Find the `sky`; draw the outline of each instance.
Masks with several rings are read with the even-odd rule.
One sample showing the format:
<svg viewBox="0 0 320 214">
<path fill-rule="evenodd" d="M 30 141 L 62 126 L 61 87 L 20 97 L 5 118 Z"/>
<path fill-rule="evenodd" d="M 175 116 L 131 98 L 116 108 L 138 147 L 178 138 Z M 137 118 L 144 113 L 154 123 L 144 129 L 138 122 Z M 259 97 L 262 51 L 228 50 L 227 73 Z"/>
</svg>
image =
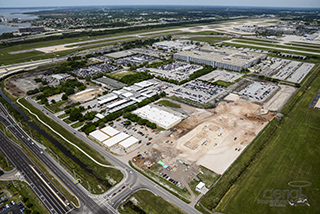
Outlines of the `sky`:
<svg viewBox="0 0 320 214">
<path fill-rule="evenodd" d="M 160 0 L 162 1 L 156 0 L 97 0 L 0 0 L 0 7 L 43 7 L 54 6 L 52 7 L 61 6 L 80 6 L 103 5 L 109 6 L 112 5 L 196 5 L 225 6 L 241 6 L 276 7 L 301 7 L 320 8 L 320 0 Z"/>
</svg>

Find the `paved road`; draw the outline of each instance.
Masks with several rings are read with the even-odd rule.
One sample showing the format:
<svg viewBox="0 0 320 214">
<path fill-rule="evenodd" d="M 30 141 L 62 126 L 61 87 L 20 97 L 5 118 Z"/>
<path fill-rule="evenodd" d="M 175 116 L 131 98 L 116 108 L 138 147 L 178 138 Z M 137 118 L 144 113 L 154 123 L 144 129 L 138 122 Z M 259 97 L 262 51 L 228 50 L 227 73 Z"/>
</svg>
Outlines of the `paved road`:
<svg viewBox="0 0 320 214">
<path fill-rule="evenodd" d="M 65 199 L 60 193 L 56 187 L 50 183 L 50 181 L 43 173 L 23 151 L 15 143 L 11 142 L 5 134 L 0 130 L 0 138 L 1 142 L 0 147 L 1 150 L 9 160 L 10 160 L 11 164 L 15 165 L 21 173 L 33 191 L 50 213 L 55 214 L 64 214 L 74 208 L 71 205 L 67 206 Z"/>
<path fill-rule="evenodd" d="M 0 114 L 0 119 L 3 124 L 8 127 L 9 130 L 33 153 L 35 157 L 55 175 L 60 181 L 63 184 L 80 200 L 81 205 L 85 205 L 92 213 L 96 214 L 116 213 L 115 209 L 108 204 L 99 206 L 93 199 L 88 196 L 88 194 L 81 185 L 75 185 L 73 182 L 74 178 L 71 177 L 69 173 L 68 173 L 59 165 L 41 148 L 21 129 L 19 125 L 14 125 L 12 128 L 8 125 L 15 123 L 15 122 L 8 113 L 2 104 L 0 104 L 0 108 L 2 111 Z M 64 197 L 61 193 L 61 197 L 65 198 Z M 16 163 L 15 166 L 19 166 Z"/>
<path fill-rule="evenodd" d="M 122 168 L 126 171 L 124 179 L 118 184 L 113 188 L 106 193 L 97 197 L 101 200 L 105 202 L 104 204 L 109 204 L 116 208 L 123 200 L 127 198 L 127 194 L 124 193 L 127 191 L 123 191 L 117 192 L 123 187 L 121 186 L 131 184 L 132 194 L 134 190 L 143 188 L 151 191 L 155 194 L 160 196 L 179 207 L 186 212 L 190 214 L 197 213 L 201 213 L 190 205 L 179 199 L 166 190 L 156 184 L 130 167 L 128 164 L 123 162 L 116 157 L 109 153 L 98 145 L 89 139 L 80 132 L 76 131 L 53 114 L 27 96 L 26 100 L 46 114 L 62 126 L 67 130 L 86 143 L 102 154 L 106 159 L 118 168 Z M 115 197 L 107 201 L 105 200 L 107 195 L 111 195 L 116 193 Z"/>
</svg>

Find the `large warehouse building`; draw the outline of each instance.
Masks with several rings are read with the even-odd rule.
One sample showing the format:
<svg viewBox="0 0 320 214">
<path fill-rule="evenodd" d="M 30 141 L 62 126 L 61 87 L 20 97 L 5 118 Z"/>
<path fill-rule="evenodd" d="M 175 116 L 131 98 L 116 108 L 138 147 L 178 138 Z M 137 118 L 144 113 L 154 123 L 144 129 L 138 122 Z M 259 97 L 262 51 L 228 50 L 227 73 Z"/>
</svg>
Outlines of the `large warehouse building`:
<svg viewBox="0 0 320 214">
<path fill-rule="evenodd" d="M 168 129 L 174 126 L 179 123 L 182 119 L 182 118 L 173 114 L 155 107 L 148 105 L 134 111 L 133 113 L 138 115 L 139 116 L 152 122 L 157 124 L 157 125 L 166 129 Z"/>
<path fill-rule="evenodd" d="M 256 53 L 254 52 L 242 51 L 238 49 L 220 48 L 210 46 L 206 46 L 197 51 L 185 51 L 174 54 L 174 58 L 177 59 L 183 60 L 187 62 L 193 62 L 201 64 L 205 64 L 211 66 L 240 72 L 245 69 L 257 63 L 261 59 L 267 58 L 265 54 Z"/>
</svg>

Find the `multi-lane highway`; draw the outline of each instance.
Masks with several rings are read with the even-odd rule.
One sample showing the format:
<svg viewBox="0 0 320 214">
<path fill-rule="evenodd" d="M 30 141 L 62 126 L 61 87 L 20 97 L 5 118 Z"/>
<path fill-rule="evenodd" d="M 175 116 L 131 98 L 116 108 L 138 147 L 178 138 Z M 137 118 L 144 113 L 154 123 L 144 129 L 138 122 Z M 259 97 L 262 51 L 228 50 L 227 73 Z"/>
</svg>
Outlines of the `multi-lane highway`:
<svg viewBox="0 0 320 214">
<path fill-rule="evenodd" d="M 75 185 L 73 182 L 74 178 L 71 177 L 69 173 L 68 173 L 60 166 L 41 148 L 23 131 L 19 125 L 9 126 L 16 123 L 9 114 L 2 104 L 0 104 L 0 120 L 14 135 L 18 139 L 32 152 L 37 159 L 41 162 L 72 192 L 80 201 L 81 205 L 85 205 L 89 210 L 90 212 L 100 214 L 112 213 L 116 213 L 116 210 L 108 204 L 103 205 L 103 204 L 98 205 L 93 199 L 88 196 L 88 194 L 81 185 Z M 31 167 L 28 172 L 25 172 L 25 175 L 29 175 L 31 169 L 33 171 Z M 21 164 L 19 161 L 16 166 Z M 61 213 L 60 211 L 56 213 Z"/>
<path fill-rule="evenodd" d="M 162 197 L 166 200 L 174 204 L 186 212 L 191 214 L 200 212 L 198 211 L 190 205 L 179 199 L 166 190 L 156 184 L 130 167 L 128 164 L 123 162 L 89 139 L 81 133 L 75 130 L 71 127 L 63 122 L 57 117 L 53 114 L 28 97 L 25 98 L 33 105 L 42 111 L 62 126 L 67 130 L 102 154 L 106 159 L 118 168 L 122 168 L 126 171 L 124 179 L 120 183 L 110 190 L 100 198 L 105 205 L 109 204 L 116 209 L 120 203 L 128 197 L 127 192 L 133 193 L 138 189 L 147 189 L 151 191 L 155 194 Z M 120 190 L 122 186 L 131 184 L 129 187 L 123 189 L 127 191 Z M 112 196 L 115 192 L 116 193 L 111 199 L 107 200 L 110 195 Z"/>
<path fill-rule="evenodd" d="M 68 212 L 72 210 L 73 208 L 66 199 L 59 191 L 33 162 L 15 143 L 10 141 L 4 134 L 1 130 L 0 133 L 0 139 L 1 143 L 0 145 L 0 149 L 6 156 L 15 167 L 19 170 L 21 174 L 27 182 L 32 190 L 47 209 L 50 213 L 55 214 L 63 214 Z"/>
</svg>

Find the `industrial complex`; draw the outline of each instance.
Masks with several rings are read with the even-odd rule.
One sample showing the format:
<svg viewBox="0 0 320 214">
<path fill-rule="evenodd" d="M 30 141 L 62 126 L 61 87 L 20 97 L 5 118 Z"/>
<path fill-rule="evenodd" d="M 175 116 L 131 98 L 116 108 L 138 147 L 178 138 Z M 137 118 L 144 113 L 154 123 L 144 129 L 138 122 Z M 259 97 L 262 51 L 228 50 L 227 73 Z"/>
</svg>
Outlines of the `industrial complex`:
<svg viewBox="0 0 320 214">
<path fill-rule="evenodd" d="M 240 72 L 250 67 L 255 64 L 260 60 L 266 58 L 265 54 L 258 53 L 240 50 L 239 49 L 221 48 L 209 46 L 205 46 L 195 51 L 184 51 L 174 54 L 174 58 L 177 59 L 183 60 L 187 62 L 193 62 L 201 64 L 205 64 L 214 67 L 226 69 L 234 71 Z"/>
</svg>

